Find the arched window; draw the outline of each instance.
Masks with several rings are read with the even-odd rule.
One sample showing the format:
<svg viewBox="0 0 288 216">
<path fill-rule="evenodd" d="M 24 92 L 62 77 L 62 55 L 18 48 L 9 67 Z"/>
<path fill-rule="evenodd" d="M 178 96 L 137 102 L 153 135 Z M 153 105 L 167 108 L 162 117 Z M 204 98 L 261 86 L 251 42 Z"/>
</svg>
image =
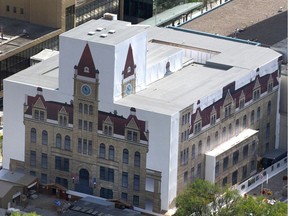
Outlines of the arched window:
<svg viewBox="0 0 288 216">
<path fill-rule="evenodd" d="M 42 143 L 43 145 L 47 145 L 48 143 L 48 134 L 46 130 L 43 130 L 42 133 Z"/>
<path fill-rule="evenodd" d="M 66 150 L 70 150 L 71 146 L 71 141 L 70 136 L 66 135 L 65 138 L 64 149 Z"/>
<path fill-rule="evenodd" d="M 207 139 L 207 147 L 206 145 L 207 150 L 210 150 L 210 136 L 208 136 Z"/>
<path fill-rule="evenodd" d="M 84 67 L 84 71 L 85 73 L 89 73 L 89 67 L 85 66 L 87 67 Z"/>
<path fill-rule="evenodd" d="M 255 114 L 254 110 L 252 110 L 250 116 L 250 121 L 251 125 L 254 125 L 254 118 Z"/>
<path fill-rule="evenodd" d="M 260 107 L 258 107 L 257 110 L 257 121 L 261 120 L 260 119 L 260 115 L 261 115 L 260 111 Z"/>
<path fill-rule="evenodd" d="M 81 103 L 79 103 L 79 113 L 82 113 L 83 111 L 83 104 Z"/>
<path fill-rule="evenodd" d="M 192 159 L 195 159 L 195 144 L 193 144 L 192 147 L 192 154 L 191 155 Z"/>
<path fill-rule="evenodd" d="M 223 127 L 222 132 L 222 140 L 225 141 L 226 139 L 226 127 Z"/>
<path fill-rule="evenodd" d="M 56 136 L 56 146 L 57 148 L 61 148 L 62 139 L 61 134 L 58 133 Z"/>
<path fill-rule="evenodd" d="M 109 160 L 114 160 L 114 148 L 111 144 L 109 147 Z"/>
<path fill-rule="evenodd" d="M 86 104 L 84 104 L 84 113 L 87 114 L 88 114 L 88 105 Z"/>
<path fill-rule="evenodd" d="M 215 132 L 214 142 L 217 146 L 218 143 L 218 131 Z"/>
<path fill-rule="evenodd" d="M 124 149 L 123 152 L 123 160 L 122 158 L 123 162 L 123 163 L 128 164 L 129 162 L 129 151 L 126 149 Z"/>
<path fill-rule="evenodd" d="M 267 107 L 267 115 L 270 115 L 271 113 L 271 101 L 269 101 Z"/>
<path fill-rule="evenodd" d="M 134 166 L 139 167 L 140 167 L 140 161 L 141 157 L 139 152 L 137 151 L 136 150 L 134 157 Z"/>
<path fill-rule="evenodd" d="M 228 128 L 229 132 L 229 138 L 231 138 L 233 133 L 232 128 L 232 124 L 230 122 L 229 126 L 229 130 Z"/>
<path fill-rule="evenodd" d="M 198 155 L 201 155 L 202 153 L 202 141 L 200 140 L 198 144 Z"/>
<path fill-rule="evenodd" d="M 109 126 L 108 129 L 108 134 L 111 135 L 112 135 L 112 126 Z"/>
<path fill-rule="evenodd" d="M 247 126 L 247 116 L 245 114 L 243 117 L 243 128 L 246 128 Z"/>
<path fill-rule="evenodd" d="M 101 143 L 100 146 L 99 157 L 101 158 L 105 158 L 106 152 L 105 144 Z"/>
<path fill-rule="evenodd" d="M 93 106 L 91 105 L 89 105 L 89 114 L 92 115 L 93 115 Z"/>
<path fill-rule="evenodd" d="M 30 139 L 31 143 L 36 143 L 36 129 L 35 128 L 31 128 L 30 135 Z"/>
<path fill-rule="evenodd" d="M 235 125 L 235 132 L 237 136 L 239 132 L 239 119 L 237 119 Z"/>
</svg>

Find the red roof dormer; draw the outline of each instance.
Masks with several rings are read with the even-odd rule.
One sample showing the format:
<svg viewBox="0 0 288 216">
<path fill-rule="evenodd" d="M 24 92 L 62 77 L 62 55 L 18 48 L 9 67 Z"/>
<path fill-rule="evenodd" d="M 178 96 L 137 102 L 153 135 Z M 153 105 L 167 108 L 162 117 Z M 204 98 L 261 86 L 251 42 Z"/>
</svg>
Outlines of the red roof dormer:
<svg viewBox="0 0 288 216">
<path fill-rule="evenodd" d="M 87 43 L 83 51 L 79 62 L 77 66 L 76 64 L 75 67 L 74 67 L 76 75 L 78 75 L 87 77 L 92 78 L 96 78 L 97 76 L 98 70 L 96 70 L 93 59 L 88 43 Z"/>
<path fill-rule="evenodd" d="M 125 79 L 130 76 L 135 74 L 135 70 L 136 66 L 134 63 L 134 61 L 133 52 L 132 47 L 130 43 L 128 50 L 126 61 L 124 69 L 122 73 L 123 75 L 123 79 Z"/>
</svg>

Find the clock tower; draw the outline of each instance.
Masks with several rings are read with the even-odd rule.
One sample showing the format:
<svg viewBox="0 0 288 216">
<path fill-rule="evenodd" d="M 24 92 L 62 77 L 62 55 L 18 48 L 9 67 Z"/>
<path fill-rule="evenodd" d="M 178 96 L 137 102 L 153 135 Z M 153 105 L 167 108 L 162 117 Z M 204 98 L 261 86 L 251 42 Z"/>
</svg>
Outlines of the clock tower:
<svg viewBox="0 0 288 216">
<path fill-rule="evenodd" d="M 132 47 L 131 44 L 129 46 L 127 55 L 124 69 L 122 73 L 122 97 L 124 97 L 135 93 L 136 81 L 136 75 L 135 71 L 136 65 L 134 64 L 134 60 Z"/>
<path fill-rule="evenodd" d="M 98 124 L 98 102 L 99 72 L 95 67 L 92 55 L 88 43 L 86 43 L 78 64 L 74 66 L 74 90 L 73 113 L 73 159 L 73 171 L 76 173 L 72 173 L 73 177 L 76 176 L 81 182 L 81 188 L 76 188 L 77 184 L 75 184 L 75 189 L 79 191 L 84 191 L 87 193 L 92 194 L 91 190 L 94 190 L 89 186 L 89 182 L 85 183 L 88 179 L 94 179 L 96 175 L 88 171 L 94 170 L 95 160 L 98 150 L 97 134 Z M 81 161 L 86 161 L 85 167 L 81 166 Z"/>
</svg>

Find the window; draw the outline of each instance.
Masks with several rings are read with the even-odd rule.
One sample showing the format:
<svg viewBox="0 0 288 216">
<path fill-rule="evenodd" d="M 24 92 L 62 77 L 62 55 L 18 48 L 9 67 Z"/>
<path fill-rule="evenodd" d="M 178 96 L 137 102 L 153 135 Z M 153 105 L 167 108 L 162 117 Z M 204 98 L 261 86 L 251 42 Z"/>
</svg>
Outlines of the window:
<svg viewBox="0 0 288 216">
<path fill-rule="evenodd" d="M 105 181 L 114 182 L 114 169 L 110 168 L 105 168 L 107 167 L 100 166 L 100 179 Z"/>
<path fill-rule="evenodd" d="M 139 151 L 135 152 L 134 159 L 134 166 L 139 167 L 140 167 L 140 158 L 141 160 L 140 156 L 141 157 L 139 152 L 137 152 Z"/>
<path fill-rule="evenodd" d="M 101 143 L 100 146 L 100 153 L 99 157 L 102 158 L 106 159 L 105 158 L 106 152 L 105 144 Z"/>
<path fill-rule="evenodd" d="M 48 134 L 46 130 L 43 130 L 42 133 L 42 143 L 43 145 L 47 145 L 48 143 Z"/>
<path fill-rule="evenodd" d="M 197 166 L 197 178 L 201 178 L 202 170 L 202 166 L 200 162 Z"/>
<path fill-rule="evenodd" d="M 186 172 L 188 171 L 184 172 L 184 184 L 186 184 L 188 180 L 188 172 Z"/>
<path fill-rule="evenodd" d="M 245 114 L 243 117 L 243 128 L 246 128 L 247 126 L 247 116 Z"/>
<path fill-rule="evenodd" d="M 71 146 L 71 141 L 70 136 L 67 135 L 65 136 L 64 147 L 65 150 L 70 150 Z"/>
<path fill-rule="evenodd" d="M 60 157 L 61 156 L 55 156 L 55 169 L 63 171 L 69 172 L 69 159 Z"/>
<path fill-rule="evenodd" d="M 32 143 L 36 143 L 36 129 L 35 128 L 31 128 L 30 135 L 30 142 Z"/>
<path fill-rule="evenodd" d="M 250 172 L 252 172 L 256 170 L 255 160 L 252 160 L 250 163 Z"/>
<path fill-rule="evenodd" d="M 64 157 L 63 167 L 63 171 L 65 171 L 69 172 L 69 159 L 65 158 Z"/>
<path fill-rule="evenodd" d="M 210 124 L 213 125 L 216 123 L 216 113 L 215 113 L 211 115 L 210 120 Z"/>
<path fill-rule="evenodd" d="M 254 155 L 256 152 L 256 141 L 254 139 L 252 142 L 252 154 Z"/>
<path fill-rule="evenodd" d="M 260 88 L 259 88 L 253 91 L 253 100 L 256 100 L 260 98 Z"/>
<path fill-rule="evenodd" d="M 87 131 L 87 126 L 88 128 L 87 122 L 85 119 L 83 122 L 83 129 Z"/>
<path fill-rule="evenodd" d="M 232 175 L 232 185 L 235 185 L 237 183 L 238 177 L 238 171 L 237 170 L 233 172 Z"/>
<path fill-rule="evenodd" d="M 39 120 L 40 116 L 39 114 L 39 110 L 34 110 L 34 118 L 38 120 Z"/>
<path fill-rule="evenodd" d="M 123 192 L 121 194 L 121 200 L 125 201 L 126 203 L 128 200 L 128 194 Z"/>
<path fill-rule="evenodd" d="M 260 119 L 260 115 L 261 115 L 260 111 L 260 107 L 258 107 L 257 110 L 257 121 L 261 120 Z"/>
<path fill-rule="evenodd" d="M 93 123 L 91 122 L 90 121 L 88 125 L 88 129 L 91 133 L 93 130 Z"/>
<path fill-rule="evenodd" d="M 199 157 L 202 153 L 202 141 L 200 140 L 198 144 L 198 155 Z"/>
<path fill-rule="evenodd" d="M 84 104 L 84 114 L 88 114 L 88 105 L 86 104 Z"/>
<path fill-rule="evenodd" d="M 239 155 L 239 150 L 238 150 L 234 152 L 233 155 L 233 165 L 237 164 L 238 163 Z"/>
<path fill-rule="evenodd" d="M 135 191 L 139 191 L 140 187 L 140 176 L 138 175 L 134 175 L 133 188 Z"/>
<path fill-rule="evenodd" d="M 47 175 L 48 174 L 41 173 L 41 184 L 47 184 L 48 183 L 47 178 L 48 180 Z"/>
<path fill-rule="evenodd" d="M 93 115 L 93 106 L 91 105 L 89 105 L 89 115 Z"/>
<path fill-rule="evenodd" d="M 22 8 L 20 8 L 20 14 L 24 14 L 24 9 Z"/>
<path fill-rule="evenodd" d="M 10 6 L 8 5 L 6 5 L 6 11 L 9 12 L 10 10 Z"/>
<path fill-rule="evenodd" d="M 232 128 L 232 124 L 230 122 L 229 126 L 229 130 L 228 128 L 229 132 L 229 138 L 231 138 L 233 134 Z"/>
<path fill-rule="evenodd" d="M 127 139 L 131 141 L 137 142 L 138 140 L 138 133 L 136 131 L 132 131 L 128 130 L 127 133 Z"/>
<path fill-rule="evenodd" d="M 30 166 L 35 167 L 36 167 L 36 151 L 30 151 Z"/>
<path fill-rule="evenodd" d="M 271 113 L 271 101 L 269 101 L 267 107 L 267 115 L 270 115 Z"/>
<path fill-rule="evenodd" d="M 16 13 L 17 13 L 17 11 L 16 7 L 13 7 L 13 12 Z"/>
<path fill-rule="evenodd" d="M 56 136 L 56 148 L 61 148 L 62 139 L 60 134 L 58 133 Z"/>
<path fill-rule="evenodd" d="M 243 109 L 245 105 L 245 98 L 242 98 L 241 100 L 240 98 L 239 109 Z"/>
<path fill-rule="evenodd" d="M 128 186 L 128 173 L 126 172 L 122 172 L 122 187 L 123 187 L 127 188 Z"/>
<path fill-rule="evenodd" d="M 192 147 L 192 154 L 191 155 L 192 159 L 195 159 L 195 144 L 193 144 Z"/>
<path fill-rule="evenodd" d="M 48 165 L 48 159 L 47 154 L 43 153 L 42 152 L 41 163 L 41 168 L 46 169 L 47 169 Z"/>
<path fill-rule="evenodd" d="M 218 142 L 218 131 L 215 132 L 214 140 L 214 144 L 216 144 L 217 146 Z"/>
<path fill-rule="evenodd" d="M 223 178 L 222 182 L 222 186 L 225 187 L 226 186 L 228 181 L 227 176 Z"/>
<path fill-rule="evenodd" d="M 224 158 L 223 161 L 223 171 L 226 171 L 229 165 L 229 157 L 228 156 Z"/>
<path fill-rule="evenodd" d="M 266 136 L 265 134 L 267 140 L 268 139 L 270 138 L 270 123 L 267 123 L 266 126 Z"/>
<path fill-rule="evenodd" d="M 55 169 L 60 170 L 61 170 L 61 157 L 57 156 L 55 156 Z"/>
<path fill-rule="evenodd" d="M 79 113 L 82 113 L 83 111 L 83 104 L 81 103 L 79 103 Z"/>
<path fill-rule="evenodd" d="M 114 147 L 110 145 L 109 148 L 109 160 L 114 160 Z"/>
<path fill-rule="evenodd" d="M 194 133 L 196 134 L 200 132 L 202 127 L 202 123 L 203 122 L 199 121 L 198 122 L 194 124 Z"/>
<path fill-rule="evenodd" d="M 210 136 L 208 136 L 207 139 L 207 147 L 206 145 L 207 150 L 210 150 Z"/>
<path fill-rule="evenodd" d="M 215 177 L 218 177 L 219 175 L 219 169 L 220 171 L 219 167 L 220 167 L 219 161 L 217 161 L 215 167 Z"/>
<path fill-rule="evenodd" d="M 82 119 L 78 119 L 78 129 L 80 129 L 81 131 L 82 127 Z"/>
<path fill-rule="evenodd" d="M 36 172 L 34 171 L 30 171 L 30 175 L 32 176 L 36 176 Z"/>
<path fill-rule="evenodd" d="M 87 139 L 83 139 L 82 142 L 83 140 L 83 151 L 82 149 L 83 154 L 87 154 Z"/>
<path fill-rule="evenodd" d="M 226 106 L 225 106 L 224 110 L 225 114 L 225 118 L 230 116 L 231 114 L 231 104 L 230 104 Z"/>
<path fill-rule="evenodd" d="M 44 121 L 45 116 L 44 111 L 40 111 L 40 120 L 43 121 Z"/>
<path fill-rule="evenodd" d="M 237 119 L 235 123 L 235 132 L 238 136 L 239 130 L 239 119 Z"/>
<path fill-rule="evenodd" d="M 84 67 L 84 71 L 85 73 L 89 73 L 89 67 L 85 66 L 87 67 Z"/>
<path fill-rule="evenodd" d="M 124 149 L 123 152 L 123 160 L 122 158 L 123 162 L 123 163 L 128 164 L 129 162 L 129 151 L 126 149 Z"/>
<path fill-rule="evenodd" d="M 195 171 L 193 166 L 191 169 L 191 181 L 194 181 L 195 177 Z"/>
<path fill-rule="evenodd" d="M 244 146 L 243 149 L 243 159 L 246 159 L 248 157 L 248 153 L 249 149 L 248 144 Z"/>
<path fill-rule="evenodd" d="M 265 147 L 265 151 L 266 153 L 269 152 L 269 142 L 266 142 Z"/>
<path fill-rule="evenodd" d="M 252 110 L 250 115 L 250 119 L 251 125 L 254 125 L 254 117 L 255 113 L 254 110 Z"/>
<path fill-rule="evenodd" d="M 88 143 L 88 155 L 92 155 L 92 140 L 89 140 Z"/>
<path fill-rule="evenodd" d="M 242 180 L 246 179 L 247 177 L 247 165 L 246 165 L 242 167 Z"/>
<path fill-rule="evenodd" d="M 78 153 L 82 153 L 82 139 L 80 138 L 78 138 L 78 143 L 77 150 L 78 148 Z"/>
<path fill-rule="evenodd" d="M 225 141 L 226 141 L 227 138 L 226 133 L 226 127 L 223 127 L 222 132 L 222 140 Z"/>
<path fill-rule="evenodd" d="M 139 205 L 139 196 L 133 195 L 133 205 L 138 207 Z"/>
<path fill-rule="evenodd" d="M 273 82 L 268 82 L 268 92 L 271 92 L 273 89 Z"/>
</svg>

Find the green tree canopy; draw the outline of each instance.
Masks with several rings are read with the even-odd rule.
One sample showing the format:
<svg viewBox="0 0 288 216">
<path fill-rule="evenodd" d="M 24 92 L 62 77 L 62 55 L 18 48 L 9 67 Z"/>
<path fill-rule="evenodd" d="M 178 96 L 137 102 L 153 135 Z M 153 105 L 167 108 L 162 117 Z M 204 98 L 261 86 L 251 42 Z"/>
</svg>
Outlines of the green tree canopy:
<svg viewBox="0 0 288 216">
<path fill-rule="evenodd" d="M 261 196 L 259 197 L 248 196 L 244 198 L 240 196 L 237 190 L 231 190 L 223 188 L 218 187 L 218 186 L 204 180 L 196 179 L 194 182 L 188 185 L 184 192 L 177 196 L 176 200 L 176 204 L 177 210 L 174 216 L 232 216 L 286 216 L 288 211 L 288 204 L 277 201 L 273 205 L 268 203 L 266 198 Z"/>
</svg>

